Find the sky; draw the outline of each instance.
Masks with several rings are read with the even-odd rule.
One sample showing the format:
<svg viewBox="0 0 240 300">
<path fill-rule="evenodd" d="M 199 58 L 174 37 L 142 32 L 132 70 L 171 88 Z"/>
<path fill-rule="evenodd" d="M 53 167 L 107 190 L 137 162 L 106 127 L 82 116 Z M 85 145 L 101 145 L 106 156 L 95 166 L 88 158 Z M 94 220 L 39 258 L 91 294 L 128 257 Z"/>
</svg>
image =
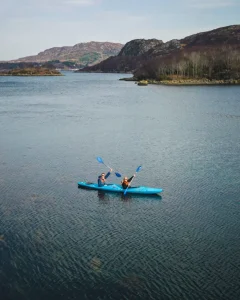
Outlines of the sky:
<svg viewBox="0 0 240 300">
<path fill-rule="evenodd" d="M 192 34 L 234 24 L 240 24 L 240 0 L 144 0 L 30 0 L 0 0 L 0 61 L 9 60 L 36 54 L 52 47 L 72 46 L 78 43 L 94 41 L 126 43 L 131 40 L 141 38 L 147 39 L 155 38 L 166 42 L 175 38 L 179 39 Z"/>
</svg>

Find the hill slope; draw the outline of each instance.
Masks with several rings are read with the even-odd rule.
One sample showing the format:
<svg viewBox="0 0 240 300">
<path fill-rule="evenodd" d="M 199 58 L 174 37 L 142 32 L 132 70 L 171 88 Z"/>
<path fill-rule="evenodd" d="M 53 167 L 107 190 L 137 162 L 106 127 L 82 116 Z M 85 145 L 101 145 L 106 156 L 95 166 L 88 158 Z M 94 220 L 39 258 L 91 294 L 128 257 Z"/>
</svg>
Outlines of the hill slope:
<svg viewBox="0 0 240 300">
<path fill-rule="evenodd" d="M 56 47 L 48 49 L 42 52 L 38 53 L 38 55 L 25 57 L 14 60 L 11 62 L 37 62 L 39 63 L 58 60 L 59 62 L 65 61 L 70 61 L 75 62 L 82 65 L 92 65 L 108 58 L 108 57 L 117 55 L 120 51 L 122 49 L 123 45 L 119 43 L 103 42 L 96 42 L 92 41 L 87 43 L 80 43 L 73 46 Z"/>
</svg>

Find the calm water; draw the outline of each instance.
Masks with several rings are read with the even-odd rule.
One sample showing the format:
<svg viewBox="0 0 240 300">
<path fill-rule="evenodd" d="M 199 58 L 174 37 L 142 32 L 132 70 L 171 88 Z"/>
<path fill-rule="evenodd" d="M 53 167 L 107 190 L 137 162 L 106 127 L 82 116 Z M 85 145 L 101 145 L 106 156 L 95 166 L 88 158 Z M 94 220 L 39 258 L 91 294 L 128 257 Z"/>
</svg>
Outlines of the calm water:
<svg viewBox="0 0 240 300">
<path fill-rule="evenodd" d="M 174 87 L 156 86 L 140 87 L 131 82 L 118 81 L 122 74 L 82 74 L 66 73 L 65 77 L 24 78 L 0 77 L 0 237 L 0 273 L 0 300 L 119 299 L 240 299 L 240 91 L 240 87 Z M 105 162 L 124 175 L 131 176 L 139 164 L 143 165 L 135 180 L 135 184 L 162 187 L 164 191 L 161 198 L 113 195 L 77 189 L 77 181 L 96 181 L 97 174 L 108 170 L 96 161 L 96 156 L 101 156 Z M 119 182 L 119 178 L 112 175 L 108 182 Z"/>
</svg>

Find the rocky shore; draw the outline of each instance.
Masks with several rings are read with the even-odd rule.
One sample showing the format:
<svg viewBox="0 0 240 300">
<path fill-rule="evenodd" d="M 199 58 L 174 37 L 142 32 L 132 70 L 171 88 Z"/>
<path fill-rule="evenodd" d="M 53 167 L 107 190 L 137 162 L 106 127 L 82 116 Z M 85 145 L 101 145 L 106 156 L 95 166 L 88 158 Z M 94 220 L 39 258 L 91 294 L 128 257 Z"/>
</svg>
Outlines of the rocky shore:
<svg viewBox="0 0 240 300">
<path fill-rule="evenodd" d="M 148 83 L 150 84 L 154 84 L 171 85 L 237 85 L 235 84 L 240 85 L 240 80 L 217 80 L 199 79 L 200 80 L 192 79 L 188 79 L 184 80 L 169 80 L 157 81 L 153 81 L 149 80 Z"/>
</svg>

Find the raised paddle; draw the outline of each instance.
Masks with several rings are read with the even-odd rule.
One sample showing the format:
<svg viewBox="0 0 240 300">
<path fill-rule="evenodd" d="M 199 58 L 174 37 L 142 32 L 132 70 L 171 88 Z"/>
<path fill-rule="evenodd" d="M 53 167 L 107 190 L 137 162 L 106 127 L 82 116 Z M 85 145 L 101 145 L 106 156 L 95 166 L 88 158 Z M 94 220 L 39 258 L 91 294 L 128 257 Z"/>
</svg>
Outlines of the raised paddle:
<svg viewBox="0 0 240 300">
<path fill-rule="evenodd" d="M 105 164 L 101 157 L 98 157 L 96 158 L 98 162 L 104 165 L 108 168 L 111 169 L 108 165 Z M 121 174 L 117 172 L 115 172 L 115 174 L 117 177 L 121 177 Z"/>
<path fill-rule="evenodd" d="M 125 196 L 126 194 L 128 189 L 134 178 L 134 176 L 131 181 L 129 183 L 128 187 L 125 189 L 124 194 Z M 136 170 L 135 175 L 134 173 L 135 177 L 137 172 L 138 173 L 141 169 L 143 167 L 139 166 Z"/>
</svg>

